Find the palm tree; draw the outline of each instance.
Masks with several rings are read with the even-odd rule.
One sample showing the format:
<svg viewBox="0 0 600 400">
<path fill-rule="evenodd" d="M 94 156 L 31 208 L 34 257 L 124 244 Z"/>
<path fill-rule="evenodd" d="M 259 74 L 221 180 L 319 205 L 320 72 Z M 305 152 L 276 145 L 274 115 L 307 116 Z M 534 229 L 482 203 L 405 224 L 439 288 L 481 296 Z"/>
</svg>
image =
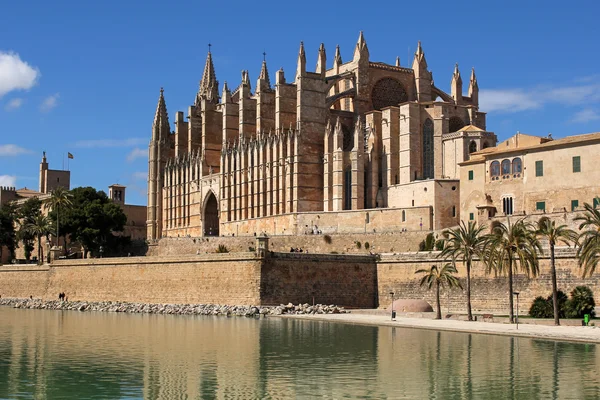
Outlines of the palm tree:
<svg viewBox="0 0 600 400">
<path fill-rule="evenodd" d="M 583 277 L 590 276 L 594 273 L 600 259 L 600 211 L 586 202 L 584 205 L 585 211 L 583 215 L 578 216 L 575 220 L 580 221 L 579 230 L 582 231 L 579 236 L 579 248 L 577 254 L 579 261 L 579 267 L 584 267 Z"/>
<path fill-rule="evenodd" d="M 453 274 L 457 272 L 456 267 L 451 263 L 447 263 L 440 269 L 437 265 L 432 265 L 430 269 L 421 269 L 415 272 L 416 274 L 425 273 L 420 282 L 421 287 L 422 286 L 426 285 L 429 291 L 435 283 L 436 289 L 437 313 L 436 319 L 441 319 L 440 289 L 440 287 L 447 286 L 450 288 L 455 287 L 459 287 L 462 289 L 460 282 Z"/>
<path fill-rule="evenodd" d="M 555 245 L 559 242 L 569 245 L 572 242 L 577 242 L 577 234 L 565 225 L 556 226 L 555 222 L 546 217 L 542 217 L 538 222 L 538 228 L 536 232 L 537 236 L 548 241 L 550 249 L 551 272 L 552 280 L 552 288 L 553 304 L 555 325 L 560 325 L 559 316 L 558 292 L 555 263 Z"/>
<path fill-rule="evenodd" d="M 529 276 L 536 276 L 539 271 L 538 252 L 541 252 L 541 246 L 536 236 L 536 232 L 532 224 L 528 223 L 521 219 L 513 224 L 507 218 L 507 224 L 500 223 L 493 225 L 491 234 L 487 237 L 486 244 L 486 256 L 487 272 L 494 271 L 497 273 L 502 273 L 507 272 L 509 283 L 509 314 L 510 322 L 514 324 L 513 287 L 513 272 L 524 271 Z"/>
<path fill-rule="evenodd" d="M 59 246 L 60 237 L 59 232 L 59 212 L 60 208 L 67 209 L 72 207 L 72 200 L 73 196 L 70 192 L 62 187 L 56 187 L 51 193 L 49 200 L 44 205 L 45 208 L 50 208 L 51 210 L 56 212 L 56 228 L 57 246 Z M 66 248 L 66 242 L 65 245 Z"/>
<path fill-rule="evenodd" d="M 457 259 L 462 261 L 463 265 L 466 265 L 466 283 L 467 305 L 468 321 L 473 321 L 471 302 L 471 268 L 474 256 L 484 259 L 484 250 L 486 237 L 483 233 L 485 226 L 476 227 L 475 221 L 469 221 L 468 226 L 462 221 L 458 228 L 447 230 L 443 233 L 447 237 L 445 246 L 439 256 L 445 258 L 451 258 L 454 265 Z"/>
<path fill-rule="evenodd" d="M 25 229 L 31 234 L 37 236 L 38 248 L 38 263 L 43 263 L 43 251 L 41 243 L 41 237 L 49 235 L 52 231 L 52 226 L 51 222 L 49 218 L 41 214 L 36 216 L 33 220 L 29 222 L 25 225 Z"/>
</svg>

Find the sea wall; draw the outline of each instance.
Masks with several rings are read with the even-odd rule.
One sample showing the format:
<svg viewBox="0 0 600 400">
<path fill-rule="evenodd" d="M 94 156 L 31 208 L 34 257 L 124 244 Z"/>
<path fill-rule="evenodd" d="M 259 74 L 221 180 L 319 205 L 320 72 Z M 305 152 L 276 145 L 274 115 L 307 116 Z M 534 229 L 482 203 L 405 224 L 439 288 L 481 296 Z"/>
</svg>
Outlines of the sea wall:
<svg viewBox="0 0 600 400">
<path fill-rule="evenodd" d="M 428 269 L 435 264 L 439 266 L 444 265 L 437 257 L 440 252 L 419 252 L 421 253 L 387 254 L 382 255 L 377 266 L 379 307 L 388 307 L 391 301 L 390 292 L 394 292 L 395 298 L 424 299 L 435 307 L 435 291 L 418 285 L 422 274 L 414 273 L 420 269 Z M 509 291 L 507 277 L 485 274 L 485 267 L 479 262 L 475 262 L 472 268 L 471 291 L 471 299 L 474 312 L 508 314 Z M 558 248 L 556 261 L 558 288 L 567 294 L 575 287 L 581 285 L 589 286 L 594 292 L 595 299 L 600 302 L 600 279 L 597 274 L 583 280 L 573 249 Z M 519 292 L 520 311 L 526 314 L 535 297 L 540 296 L 548 297 L 552 292 L 549 258 L 547 254 L 540 257 L 540 272 L 537 277 L 529 279 L 525 274 L 519 273 L 514 276 L 514 291 Z M 464 312 L 466 308 L 466 294 L 464 290 L 456 289 L 451 290 L 441 289 L 441 300 L 443 313 L 449 312 Z M 462 286 L 466 289 L 466 268 L 458 262 L 457 269 Z"/>
<path fill-rule="evenodd" d="M 293 253 L 274 253 L 263 266 L 261 277 L 261 297 L 263 304 L 278 304 L 283 298 L 292 303 L 327 304 L 335 304 L 348 307 L 375 308 L 377 291 L 376 258 L 372 256 L 351 256 Z"/>
</svg>

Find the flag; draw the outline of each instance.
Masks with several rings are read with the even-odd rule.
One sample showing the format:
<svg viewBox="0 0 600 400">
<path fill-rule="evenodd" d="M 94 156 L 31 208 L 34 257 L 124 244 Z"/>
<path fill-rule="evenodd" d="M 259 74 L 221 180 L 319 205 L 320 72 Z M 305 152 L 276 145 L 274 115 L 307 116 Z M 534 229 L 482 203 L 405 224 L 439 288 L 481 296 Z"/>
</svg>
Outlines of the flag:
<svg viewBox="0 0 600 400">
<path fill-rule="evenodd" d="M 74 159 L 73 153 L 72 155 L 69 151 L 68 153 L 68 158 L 70 159 Z"/>
</svg>

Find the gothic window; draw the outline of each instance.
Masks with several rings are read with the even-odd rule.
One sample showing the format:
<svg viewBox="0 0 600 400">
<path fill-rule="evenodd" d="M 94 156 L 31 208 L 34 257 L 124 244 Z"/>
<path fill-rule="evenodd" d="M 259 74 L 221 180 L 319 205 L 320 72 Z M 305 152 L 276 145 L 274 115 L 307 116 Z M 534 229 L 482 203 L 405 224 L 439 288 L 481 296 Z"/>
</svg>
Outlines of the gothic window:
<svg viewBox="0 0 600 400">
<path fill-rule="evenodd" d="M 469 154 L 477 151 L 477 145 L 475 141 L 471 141 L 469 145 Z"/>
<path fill-rule="evenodd" d="M 493 161 L 490 165 L 490 176 L 493 177 L 498 177 L 500 174 L 500 163 L 497 161 Z"/>
<path fill-rule="evenodd" d="M 520 158 L 514 158 L 512 162 L 512 173 L 515 174 L 520 174 L 522 171 L 522 162 Z"/>
<path fill-rule="evenodd" d="M 449 131 L 450 133 L 454 132 L 458 132 L 459 130 L 465 126 L 465 125 L 464 121 L 460 118 L 454 116 L 449 119 Z"/>
<path fill-rule="evenodd" d="M 408 101 L 408 96 L 405 89 L 397 80 L 390 78 L 383 78 L 374 85 L 371 96 L 373 107 L 376 111 L 389 106 L 397 106 L 401 103 Z"/>
<path fill-rule="evenodd" d="M 503 211 L 505 215 L 512 215 L 513 213 L 513 198 L 511 197 L 507 197 L 503 198 Z"/>
<path fill-rule="evenodd" d="M 511 173 L 511 164 L 510 160 L 506 159 L 502 161 L 501 165 L 502 175 L 507 175 Z"/>
<path fill-rule="evenodd" d="M 405 210 L 402 210 L 402 222 L 405 222 L 406 220 L 406 215 Z"/>
<path fill-rule="evenodd" d="M 344 210 L 350 210 L 352 207 L 352 172 L 350 168 L 347 168 L 344 172 Z"/>
<path fill-rule="evenodd" d="M 350 151 L 353 149 L 354 145 L 354 136 L 352 131 L 346 127 L 347 126 L 342 125 L 343 139 L 343 151 Z"/>
<path fill-rule="evenodd" d="M 433 123 L 430 119 L 426 119 L 423 125 L 423 179 L 430 179 L 434 178 L 434 128 Z"/>
</svg>

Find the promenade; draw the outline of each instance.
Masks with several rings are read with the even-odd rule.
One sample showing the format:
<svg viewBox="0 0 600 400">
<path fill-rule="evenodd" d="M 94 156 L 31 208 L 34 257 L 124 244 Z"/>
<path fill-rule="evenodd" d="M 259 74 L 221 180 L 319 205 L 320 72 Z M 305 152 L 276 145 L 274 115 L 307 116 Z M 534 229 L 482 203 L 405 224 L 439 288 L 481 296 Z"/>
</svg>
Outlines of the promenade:
<svg viewBox="0 0 600 400">
<path fill-rule="evenodd" d="M 526 324 L 520 323 L 517 328 L 516 324 L 489 322 L 473 322 L 449 319 L 437 320 L 433 319 L 398 316 L 395 321 L 391 321 L 390 314 L 354 312 L 347 314 L 309 315 L 286 315 L 281 317 L 315 320 L 353 324 L 399 327 L 470 333 L 525 337 L 538 339 L 592 343 L 600 343 L 600 327 L 590 326 L 563 326 Z"/>
</svg>

